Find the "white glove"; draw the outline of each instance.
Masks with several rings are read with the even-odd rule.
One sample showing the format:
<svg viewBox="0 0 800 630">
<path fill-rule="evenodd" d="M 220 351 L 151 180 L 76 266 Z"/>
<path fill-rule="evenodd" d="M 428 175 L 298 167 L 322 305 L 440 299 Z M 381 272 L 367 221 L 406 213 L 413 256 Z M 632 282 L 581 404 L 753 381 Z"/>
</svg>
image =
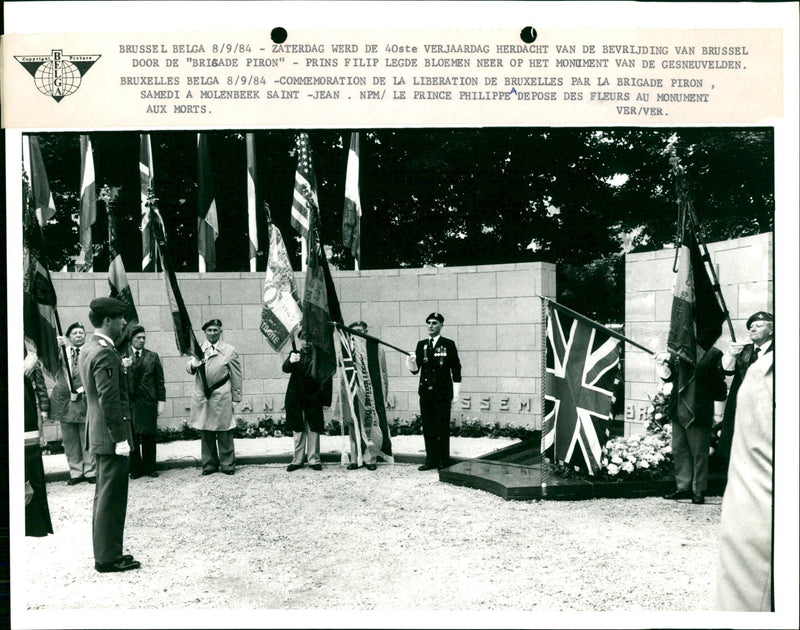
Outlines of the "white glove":
<svg viewBox="0 0 800 630">
<path fill-rule="evenodd" d="M 741 353 L 743 349 L 746 344 L 738 342 L 731 342 L 728 347 L 727 353 L 734 357 L 737 356 Z"/>
<path fill-rule="evenodd" d="M 130 452 L 130 446 L 127 440 L 115 444 L 115 451 L 116 455 L 121 456 L 129 456 Z"/>
<path fill-rule="evenodd" d="M 61 335 L 57 335 L 57 342 L 59 346 L 64 347 L 66 346 L 66 337 Z"/>
<path fill-rule="evenodd" d="M 157 414 L 160 416 L 163 412 L 165 407 L 165 401 L 159 401 L 158 404 L 157 410 Z"/>
<path fill-rule="evenodd" d="M 127 368 L 131 367 L 132 363 L 132 358 L 130 357 L 124 357 L 123 356 L 122 361 L 123 366 L 127 369 Z"/>
<path fill-rule="evenodd" d="M 25 375 L 30 377 L 34 370 L 36 366 L 38 361 L 38 356 L 34 353 L 30 352 L 25 356 L 23 365 Z"/>
<path fill-rule="evenodd" d="M 414 355 L 408 355 L 406 358 L 406 366 L 409 371 L 415 372 L 419 369 Z"/>
<path fill-rule="evenodd" d="M 452 402 L 456 402 L 459 398 L 460 394 L 461 384 L 460 382 L 458 383 L 453 383 L 453 397 Z"/>
<path fill-rule="evenodd" d="M 202 362 L 198 359 L 196 357 L 192 356 L 189 361 L 188 363 L 188 367 L 194 369 L 199 368 L 202 364 Z"/>
<path fill-rule="evenodd" d="M 298 363 L 300 360 L 300 353 L 298 352 L 292 351 L 290 354 L 289 359 L 290 363 Z"/>
</svg>

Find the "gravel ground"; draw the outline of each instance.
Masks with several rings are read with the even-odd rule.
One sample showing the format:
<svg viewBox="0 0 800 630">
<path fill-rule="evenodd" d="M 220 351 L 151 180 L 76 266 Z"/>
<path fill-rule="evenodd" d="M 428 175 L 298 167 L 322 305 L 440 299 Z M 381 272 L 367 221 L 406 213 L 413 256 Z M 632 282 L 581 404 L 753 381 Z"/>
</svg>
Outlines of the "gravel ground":
<svg viewBox="0 0 800 630">
<path fill-rule="evenodd" d="M 283 464 L 240 466 L 235 476 L 200 477 L 196 468 L 166 470 L 157 479 L 145 478 L 131 482 L 124 548 L 142 561 L 142 569 L 120 574 L 99 574 L 94 571 L 90 533 L 93 487 L 83 484 L 69 488 L 62 482 L 47 484 L 55 535 L 40 539 L 24 538 L 27 581 L 24 607 L 31 611 L 78 611 L 122 609 L 153 611 L 185 610 L 187 615 L 217 610 L 336 611 L 697 611 L 710 609 L 720 513 L 718 497 L 703 506 L 654 498 L 565 502 L 507 501 L 482 491 L 440 483 L 435 472 L 418 472 L 413 464 L 379 465 L 378 471 L 348 471 L 328 463 L 321 472 L 305 469 L 289 474 Z M 495 450 L 477 442 L 461 447 L 465 457 L 470 449 Z M 396 617 L 382 617 L 384 624 L 403 625 Z M 239 440 L 239 452 L 246 443 L 258 440 Z M 411 439 L 402 449 L 417 448 Z"/>
</svg>

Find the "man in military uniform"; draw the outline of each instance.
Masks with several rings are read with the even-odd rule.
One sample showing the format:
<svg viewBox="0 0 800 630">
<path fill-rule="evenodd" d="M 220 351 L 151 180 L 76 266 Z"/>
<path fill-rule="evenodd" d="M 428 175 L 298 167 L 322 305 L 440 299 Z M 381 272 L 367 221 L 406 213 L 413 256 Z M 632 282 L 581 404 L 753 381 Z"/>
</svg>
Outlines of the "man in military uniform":
<svg viewBox="0 0 800 630">
<path fill-rule="evenodd" d="M 719 457 L 727 464 L 730 454 L 735 424 L 735 418 L 738 392 L 748 368 L 760 357 L 766 353 L 773 352 L 774 323 L 772 314 L 764 311 L 758 311 L 748 318 L 746 325 L 750 337 L 751 343 L 731 342 L 722 359 L 722 366 L 727 376 L 733 376 L 723 416 L 719 447 Z"/>
<path fill-rule="evenodd" d="M 130 555 L 123 555 L 123 534 L 127 508 L 129 461 L 132 439 L 126 377 L 122 359 L 114 346 L 126 324 L 124 316 L 125 304 L 112 298 L 95 298 L 90 304 L 89 320 L 96 329 L 79 358 L 79 369 L 87 400 L 86 431 L 86 444 L 95 456 L 97 469 L 92 528 L 95 569 L 100 572 L 117 572 L 140 568 L 140 563 Z"/>
<path fill-rule="evenodd" d="M 439 313 L 433 312 L 425 319 L 428 327 L 429 338 L 418 342 L 414 355 L 407 357 L 406 363 L 409 370 L 414 374 L 420 373 L 419 392 L 420 404 L 426 453 L 426 461 L 418 470 L 442 469 L 449 466 L 450 411 L 451 403 L 457 400 L 460 392 L 461 376 L 461 366 L 455 342 L 440 335 L 445 318 Z"/>
</svg>

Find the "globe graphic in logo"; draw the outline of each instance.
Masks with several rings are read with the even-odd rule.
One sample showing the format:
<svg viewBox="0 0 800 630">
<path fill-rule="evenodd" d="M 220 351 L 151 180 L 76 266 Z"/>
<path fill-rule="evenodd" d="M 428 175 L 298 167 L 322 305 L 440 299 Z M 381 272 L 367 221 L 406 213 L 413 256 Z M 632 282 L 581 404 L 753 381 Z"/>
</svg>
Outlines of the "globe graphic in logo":
<svg viewBox="0 0 800 630">
<path fill-rule="evenodd" d="M 34 75 L 34 81 L 37 88 L 41 93 L 53 97 L 57 102 L 66 96 L 73 94 L 79 87 L 81 83 L 81 73 L 73 63 L 62 59 L 58 61 L 48 60 L 39 66 Z"/>
</svg>

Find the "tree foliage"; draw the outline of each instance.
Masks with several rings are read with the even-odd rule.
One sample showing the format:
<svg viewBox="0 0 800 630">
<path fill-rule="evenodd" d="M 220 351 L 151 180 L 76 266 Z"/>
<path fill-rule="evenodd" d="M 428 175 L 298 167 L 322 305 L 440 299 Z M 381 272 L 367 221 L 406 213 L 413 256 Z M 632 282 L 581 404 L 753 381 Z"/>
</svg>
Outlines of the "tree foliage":
<svg viewBox="0 0 800 630">
<path fill-rule="evenodd" d="M 504 263 L 543 260 L 560 264 L 561 297 L 574 308 L 592 307 L 596 316 L 610 320 L 621 315 L 623 252 L 659 248 L 674 241 L 677 207 L 667 148 L 673 145 L 684 168 L 706 242 L 771 231 L 774 218 L 774 162 L 772 129 L 654 129 L 511 128 L 425 129 L 362 130 L 360 179 L 362 207 L 362 268 L 377 268 Z M 197 270 L 197 135 L 188 131 L 151 132 L 155 176 L 154 185 L 177 269 Z M 208 133 L 220 232 L 217 242 L 217 271 L 248 270 L 245 132 L 219 131 Z M 97 185 L 123 186 L 117 207 L 123 261 L 129 271 L 140 269 L 141 250 L 137 132 L 92 132 Z M 44 134 L 39 137 L 58 212 L 46 231 L 53 268 L 58 268 L 78 252 L 77 214 L 79 201 L 80 158 L 77 134 Z M 333 264 L 351 269 L 354 261 L 341 245 L 341 224 L 350 130 L 310 130 L 309 135 L 318 182 L 323 240 L 329 247 Z M 295 268 L 300 268 L 299 240 L 289 224 L 295 169 L 294 130 L 255 131 L 260 209 L 265 201 L 286 241 Z M 93 234 L 97 251 L 94 269 L 102 271 L 107 258 L 105 209 L 100 204 Z M 258 269 L 264 269 L 267 243 L 266 218 L 262 213 L 258 220 L 259 242 Z M 592 290 L 602 279 L 604 295 L 614 292 L 618 297 L 602 297 Z"/>
</svg>

